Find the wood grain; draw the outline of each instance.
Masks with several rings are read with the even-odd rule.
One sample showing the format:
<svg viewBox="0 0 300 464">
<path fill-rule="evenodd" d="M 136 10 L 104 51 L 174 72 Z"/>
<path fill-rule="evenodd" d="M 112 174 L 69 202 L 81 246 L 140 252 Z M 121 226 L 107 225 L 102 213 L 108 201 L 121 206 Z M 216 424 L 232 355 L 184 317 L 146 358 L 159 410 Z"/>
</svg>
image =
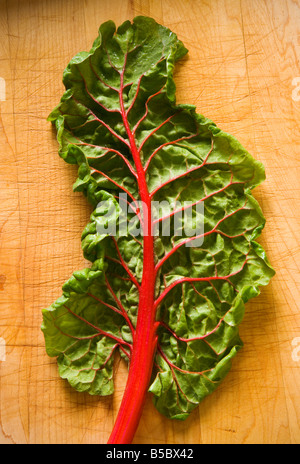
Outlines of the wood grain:
<svg viewBox="0 0 300 464">
<path fill-rule="evenodd" d="M 256 299 L 249 303 L 241 331 L 245 346 L 234 361 L 232 370 L 218 390 L 203 402 L 187 421 L 180 423 L 165 419 L 155 410 L 149 396 L 134 443 L 170 444 L 209 443 L 300 443 L 300 351 L 294 344 L 300 336 L 300 245 L 299 182 L 300 178 L 299 131 L 300 102 L 293 98 L 293 79 L 299 76 L 300 18 L 300 0 L 65 0 L 0 0 L 0 76 L 6 80 L 6 101 L 0 101 L 1 208 L 0 213 L 0 336 L 6 341 L 6 360 L 0 363 L 0 443 L 105 443 L 113 426 L 126 380 L 126 371 L 120 360 L 116 366 L 116 392 L 113 398 L 95 398 L 75 392 L 59 378 L 55 361 L 46 357 L 41 329 L 41 308 L 46 307 L 60 295 L 62 284 L 72 272 L 85 266 L 80 245 L 80 236 L 91 211 L 85 199 L 71 189 L 77 172 L 58 157 L 55 136 L 45 117 L 58 102 L 63 89 L 61 79 L 63 69 L 73 55 L 90 47 L 102 22 L 111 18 L 118 24 L 137 15 L 149 15 L 176 32 L 189 50 L 189 56 L 176 71 L 178 102 L 196 104 L 199 111 L 215 121 L 221 128 L 235 135 L 254 156 L 266 165 L 267 181 L 254 192 L 267 218 L 267 225 L 260 240 L 277 272 L 270 286 Z"/>
</svg>

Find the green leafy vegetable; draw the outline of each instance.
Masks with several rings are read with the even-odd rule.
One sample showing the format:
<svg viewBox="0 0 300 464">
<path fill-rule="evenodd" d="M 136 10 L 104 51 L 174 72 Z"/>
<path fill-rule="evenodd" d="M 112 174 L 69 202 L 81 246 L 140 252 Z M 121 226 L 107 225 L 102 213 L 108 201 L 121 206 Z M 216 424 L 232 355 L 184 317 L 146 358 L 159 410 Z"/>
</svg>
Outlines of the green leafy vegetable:
<svg viewBox="0 0 300 464">
<path fill-rule="evenodd" d="M 176 35 L 150 18 L 138 17 L 131 24 L 128 20 L 117 29 L 112 21 L 103 24 L 90 52 L 79 53 L 69 63 L 63 74 L 63 80 L 66 90 L 59 104 L 48 118 L 56 125 L 60 156 L 67 162 L 80 166 L 74 190 L 84 192 L 95 208 L 90 221 L 82 235 L 83 256 L 92 262 L 91 268 L 76 272 L 63 287 L 63 296 L 43 312 L 43 328 L 48 356 L 57 356 L 60 375 L 79 391 L 84 391 L 94 395 L 110 395 L 113 391 L 113 360 L 117 350 L 128 363 L 129 371 L 126 389 L 110 443 L 130 443 L 138 424 L 147 390 L 152 391 L 156 408 L 169 418 L 185 419 L 204 397 L 215 390 L 230 368 L 231 361 L 242 345 L 237 328 L 243 318 L 245 302 L 259 294 L 259 286 L 267 284 L 274 273 L 261 246 L 255 241 L 266 222 L 258 204 L 250 191 L 264 180 L 264 169 L 261 163 L 253 159 L 235 138 L 221 131 L 213 122 L 198 114 L 193 105 L 175 105 L 174 63 L 188 52 Z"/>
</svg>

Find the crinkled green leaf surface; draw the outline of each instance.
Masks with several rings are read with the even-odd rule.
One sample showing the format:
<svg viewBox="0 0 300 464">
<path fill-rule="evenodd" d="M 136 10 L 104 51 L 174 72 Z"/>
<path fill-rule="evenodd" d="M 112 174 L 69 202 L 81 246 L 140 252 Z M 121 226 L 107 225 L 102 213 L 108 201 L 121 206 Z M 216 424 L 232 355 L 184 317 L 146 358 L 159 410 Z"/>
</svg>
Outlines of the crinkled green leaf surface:
<svg viewBox="0 0 300 464">
<path fill-rule="evenodd" d="M 193 105 L 175 105 L 174 63 L 188 52 L 176 35 L 150 18 L 138 17 L 131 24 L 128 20 L 118 28 L 110 21 L 103 24 L 90 52 L 79 53 L 69 63 L 63 74 L 63 80 L 66 90 L 60 102 L 48 118 L 57 128 L 60 155 L 66 162 L 78 165 L 78 177 L 73 189 L 85 193 L 95 209 L 82 236 L 83 255 L 92 262 L 91 268 L 76 272 L 63 287 L 63 296 L 43 312 L 43 328 L 48 356 L 57 356 L 60 375 L 78 390 L 106 396 L 113 392 L 113 361 L 116 350 L 130 363 L 137 318 L 143 267 L 143 219 L 139 208 L 140 192 L 138 171 L 132 151 L 132 142 L 136 145 L 151 199 L 163 203 L 151 219 L 156 232 L 154 244 L 156 282 L 155 307 L 158 324 L 158 340 L 150 387 L 157 409 L 170 418 L 185 419 L 204 397 L 215 390 L 230 368 L 232 359 L 241 347 L 238 327 L 243 318 L 245 302 L 259 294 L 259 287 L 267 284 L 274 273 L 261 246 L 255 242 L 266 222 L 260 208 L 250 191 L 264 180 L 264 168 L 240 144 L 236 139 L 220 130 L 213 122 L 198 114 Z M 164 229 L 167 222 L 170 231 Z"/>
</svg>

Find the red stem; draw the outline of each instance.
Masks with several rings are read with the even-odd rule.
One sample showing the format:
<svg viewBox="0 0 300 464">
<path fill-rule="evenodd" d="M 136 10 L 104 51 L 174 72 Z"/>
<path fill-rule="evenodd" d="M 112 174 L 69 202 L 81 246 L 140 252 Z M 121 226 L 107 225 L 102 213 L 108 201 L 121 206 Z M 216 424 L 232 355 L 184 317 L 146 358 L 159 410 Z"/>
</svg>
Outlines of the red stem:
<svg viewBox="0 0 300 464">
<path fill-rule="evenodd" d="M 152 232 L 151 205 L 151 197 L 149 193 L 144 169 L 140 157 L 140 152 L 136 145 L 134 135 L 129 125 L 127 114 L 124 105 L 123 95 L 124 83 L 124 74 L 126 63 L 126 57 L 123 70 L 120 74 L 120 87 L 119 96 L 122 119 L 128 136 L 131 150 L 136 169 L 138 182 L 139 192 L 143 207 L 144 264 L 142 280 L 139 291 L 139 303 L 136 330 L 133 336 L 133 347 L 130 360 L 129 371 L 126 387 L 114 427 L 108 442 L 110 444 L 128 444 L 132 441 L 140 420 L 145 399 L 149 384 L 153 366 L 154 355 L 157 347 L 157 325 L 155 321 L 154 293 L 155 285 L 154 240 Z"/>
</svg>

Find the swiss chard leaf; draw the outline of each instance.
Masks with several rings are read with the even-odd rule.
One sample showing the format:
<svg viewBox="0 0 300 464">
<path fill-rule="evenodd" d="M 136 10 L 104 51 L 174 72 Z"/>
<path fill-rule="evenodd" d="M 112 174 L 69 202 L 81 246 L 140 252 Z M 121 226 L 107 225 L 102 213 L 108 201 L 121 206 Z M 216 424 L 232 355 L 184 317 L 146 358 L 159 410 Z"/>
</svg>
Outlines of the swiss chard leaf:
<svg viewBox="0 0 300 464">
<path fill-rule="evenodd" d="M 244 304 L 259 293 L 259 286 L 267 284 L 274 273 L 261 246 L 255 242 L 266 222 L 258 204 L 250 191 L 264 180 L 264 169 L 261 163 L 253 159 L 235 138 L 223 132 L 211 121 L 196 113 L 194 105 L 176 105 L 173 75 L 174 63 L 188 52 L 176 35 L 150 18 L 138 17 L 131 24 L 128 20 L 117 29 L 112 21 L 103 24 L 90 52 L 79 53 L 71 60 L 63 74 L 63 80 L 66 90 L 60 102 L 48 118 L 56 125 L 60 156 L 67 162 L 79 166 L 75 190 L 84 192 L 95 208 L 81 239 L 84 255 L 92 264 L 91 268 L 76 272 L 63 287 L 63 296 L 44 312 L 43 328 L 48 355 L 58 357 L 60 375 L 79 391 L 87 391 L 92 394 L 107 395 L 113 392 L 112 365 L 116 349 L 130 364 L 138 347 L 139 318 L 144 320 L 146 310 L 154 313 L 154 359 L 149 389 L 153 394 L 156 408 L 170 418 L 185 419 L 206 395 L 213 391 L 228 372 L 233 358 L 242 345 L 237 328 L 244 316 Z M 140 202 L 146 200 L 147 206 L 159 203 L 159 207 L 149 212 Z M 145 295 L 153 302 L 145 308 Z M 149 261 L 153 255 L 152 272 Z M 153 240 L 147 238 L 149 230 Z"/>
</svg>

